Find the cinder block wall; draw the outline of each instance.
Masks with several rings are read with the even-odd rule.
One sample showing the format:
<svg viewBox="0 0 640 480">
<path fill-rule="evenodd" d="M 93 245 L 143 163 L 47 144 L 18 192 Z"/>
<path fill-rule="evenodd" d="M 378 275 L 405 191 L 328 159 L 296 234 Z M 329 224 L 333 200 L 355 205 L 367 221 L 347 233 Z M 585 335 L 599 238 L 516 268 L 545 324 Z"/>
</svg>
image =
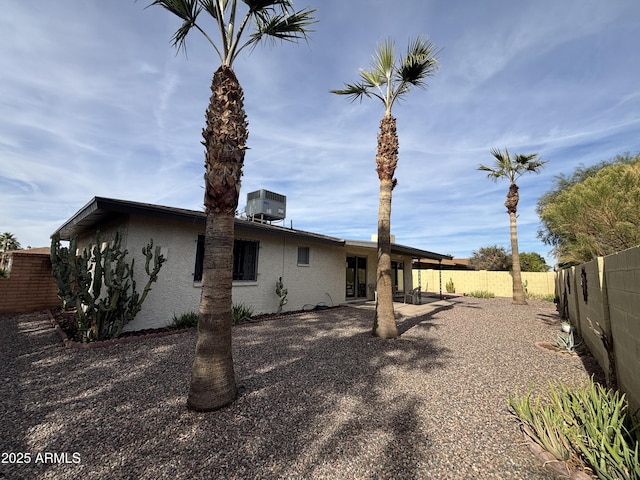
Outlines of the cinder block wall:
<svg viewBox="0 0 640 480">
<path fill-rule="evenodd" d="M 610 326 L 613 339 L 617 375 L 619 388 L 628 394 L 630 403 L 636 408 L 640 407 L 640 352 L 640 248 L 634 248 L 604 258 L 604 275 L 608 297 Z"/>
<path fill-rule="evenodd" d="M 488 291 L 499 297 L 512 297 L 513 280 L 509 272 L 502 271 L 442 270 L 442 292 L 446 294 L 446 285 L 449 280 L 453 281 L 456 294 L 468 294 L 475 291 Z M 555 276 L 553 272 L 522 272 L 522 279 L 527 285 L 527 291 L 532 294 L 541 295 L 554 295 Z M 424 291 L 440 293 L 440 270 L 426 269 L 421 271 L 413 270 L 413 285 L 417 287 L 419 279 Z"/>
<path fill-rule="evenodd" d="M 625 393 L 633 410 L 640 408 L 640 377 L 637 373 L 640 369 L 640 246 L 557 272 L 556 289 L 560 299 L 561 305 L 604 371 L 609 375 L 609 356 L 602 341 L 599 337 L 600 331 L 612 339 L 615 364 L 615 375 L 619 389 Z"/>
<path fill-rule="evenodd" d="M 12 255 L 12 267 L 9 278 L 0 278 L 0 313 L 21 313 L 53 308 L 60 305 L 60 301 L 57 296 L 58 290 L 51 274 L 51 265 L 49 255 L 14 251 Z"/>
</svg>

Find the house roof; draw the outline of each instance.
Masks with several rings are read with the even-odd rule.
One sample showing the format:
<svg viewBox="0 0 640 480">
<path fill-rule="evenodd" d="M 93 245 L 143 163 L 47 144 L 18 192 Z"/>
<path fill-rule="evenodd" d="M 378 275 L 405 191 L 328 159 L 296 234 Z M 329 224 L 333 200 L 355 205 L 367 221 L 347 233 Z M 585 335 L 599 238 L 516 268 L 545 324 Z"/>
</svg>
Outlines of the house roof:
<svg viewBox="0 0 640 480">
<path fill-rule="evenodd" d="M 182 222 L 204 226 L 206 222 L 206 215 L 203 211 L 199 211 L 145 203 L 101 197 L 95 197 L 54 232 L 60 235 L 61 240 L 66 240 L 87 230 L 94 229 L 105 222 L 123 214 L 128 215 L 138 215 Z M 255 231 L 273 234 L 278 234 L 326 243 L 344 245 L 344 240 L 324 235 L 236 218 L 235 223 L 235 231 Z"/>
<path fill-rule="evenodd" d="M 177 221 L 204 226 L 206 222 L 206 214 L 202 211 L 198 211 L 138 202 L 100 197 L 95 197 L 54 232 L 60 235 L 61 240 L 66 240 L 87 230 L 96 229 L 101 224 L 123 214 L 128 215 L 132 214 Z M 236 232 L 246 231 L 263 232 L 269 234 L 276 234 L 305 239 L 305 240 L 333 244 L 377 249 L 377 242 L 346 240 L 306 231 L 236 218 L 235 223 Z M 392 253 L 436 260 L 451 259 L 451 256 L 436 253 L 392 243 L 391 247 Z"/>
<path fill-rule="evenodd" d="M 445 258 L 440 261 L 436 259 L 428 258 L 421 258 L 419 259 L 414 259 L 414 264 L 418 266 L 415 268 L 435 268 L 458 269 L 472 269 L 469 266 L 469 258 Z"/>
<path fill-rule="evenodd" d="M 409 255 L 415 258 L 426 258 L 434 260 L 442 260 L 446 259 L 451 260 L 452 256 L 432 252 L 419 249 L 394 243 L 391 243 L 391 253 L 401 255 Z M 377 242 L 369 241 L 346 240 L 346 245 L 349 246 L 377 249 Z"/>
</svg>

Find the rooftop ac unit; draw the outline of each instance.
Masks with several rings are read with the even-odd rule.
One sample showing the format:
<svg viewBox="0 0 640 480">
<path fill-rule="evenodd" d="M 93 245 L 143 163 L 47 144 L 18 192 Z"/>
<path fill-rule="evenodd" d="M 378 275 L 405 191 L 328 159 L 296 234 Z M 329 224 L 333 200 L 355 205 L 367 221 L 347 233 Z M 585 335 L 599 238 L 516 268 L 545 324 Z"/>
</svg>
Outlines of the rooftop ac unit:
<svg viewBox="0 0 640 480">
<path fill-rule="evenodd" d="M 247 203 L 245 209 L 246 214 L 250 218 L 258 218 L 269 221 L 278 220 L 283 220 L 286 216 L 286 196 L 262 189 L 247 194 Z"/>
</svg>

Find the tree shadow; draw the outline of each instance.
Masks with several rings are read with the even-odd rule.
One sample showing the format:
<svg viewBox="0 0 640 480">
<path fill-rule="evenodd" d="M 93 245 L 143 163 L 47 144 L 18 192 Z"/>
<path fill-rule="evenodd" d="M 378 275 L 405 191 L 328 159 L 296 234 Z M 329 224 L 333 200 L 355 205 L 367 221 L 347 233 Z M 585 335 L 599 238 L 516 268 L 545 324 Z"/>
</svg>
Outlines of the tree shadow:
<svg viewBox="0 0 640 480">
<path fill-rule="evenodd" d="M 444 306 L 435 311 L 428 313 L 424 315 L 412 317 L 407 317 L 403 320 L 397 324 L 398 335 L 401 336 L 409 330 L 417 325 L 422 324 L 427 321 L 431 319 L 439 312 L 444 310 L 448 310 L 454 308 L 453 304 L 448 306 Z M 437 326 L 432 323 L 428 324 L 428 328 L 437 328 Z"/>
<path fill-rule="evenodd" d="M 385 387 L 399 371 L 423 374 L 446 365 L 448 350 L 434 342 L 413 338 L 382 340 L 370 336 L 370 314 L 355 309 L 341 308 L 234 327 L 234 352 L 237 382 L 243 385 L 243 393 L 234 404 L 219 411 L 205 414 L 186 411 L 185 404 L 196 333 L 190 333 L 91 350 L 64 349 L 44 315 L 2 322 L 12 333 L 2 339 L 20 343 L 24 350 L 12 359 L 4 359 L 11 377 L 3 383 L 1 417 L 3 422 L 2 451 L 80 453 L 80 464 L 0 465 L 0 474 L 10 478 L 103 478 L 108 475 L 123 479 L 136 470 L 138 478 L 155 478 L 169 474 L 174 478 L 279 478 L 308 472 L 311 478 L 325 456 L 343 461 L 358 458 L 362 450 L 374 446 L 380 453 L 379 463 L 367 466 L 371 476 L 384 479 L 387 471 L 408 474 L 428 438 L 415 427 L 420 393 L 409 389 L 399 394 Z"/>
</svg>

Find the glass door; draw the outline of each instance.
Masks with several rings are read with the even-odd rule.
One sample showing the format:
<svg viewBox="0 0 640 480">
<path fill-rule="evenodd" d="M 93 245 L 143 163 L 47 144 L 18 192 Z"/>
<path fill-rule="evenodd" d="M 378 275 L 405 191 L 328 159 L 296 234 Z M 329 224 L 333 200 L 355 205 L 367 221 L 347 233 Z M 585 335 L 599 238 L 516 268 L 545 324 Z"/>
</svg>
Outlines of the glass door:
<svg viewBox="0 0 640 480">
<path fill-rule="evenodd" d="M 346 260 L 346 298 L 348 299 L 367 298 L 367 285 L 366 281 L 367 277 L 366 270 L 366 258 L 353 256 L 348 256 Z"/>
</svg>

